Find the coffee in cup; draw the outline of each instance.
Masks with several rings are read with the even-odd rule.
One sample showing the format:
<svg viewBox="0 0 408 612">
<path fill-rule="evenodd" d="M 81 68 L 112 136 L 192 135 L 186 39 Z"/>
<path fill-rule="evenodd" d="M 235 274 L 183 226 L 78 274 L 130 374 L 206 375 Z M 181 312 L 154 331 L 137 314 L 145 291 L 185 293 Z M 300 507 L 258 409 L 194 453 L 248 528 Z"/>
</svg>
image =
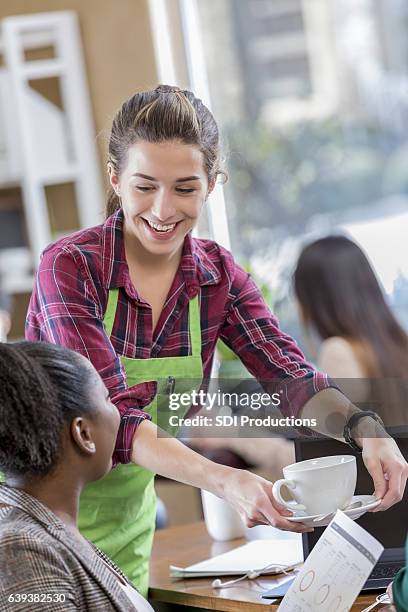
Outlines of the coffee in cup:
<svg viewBox="0 0 408 612">
<path fill-rule="evenodd" d="M 321 514 L 327 514 L 346 507 L 350 504 L 355 490 L 357 474 L 356 460 L 354 456 L 348 455 L 339 455 L 316 458 L 303 461 L 289 465 L 283 468 L 284 478 L 275 482 L 273 486 L 273 495 L 278 502 L 296 514 L 303 514 L 310 516 Z M 284 485 L 293 497 L 294 501 L 289 501 L 281 496 L 281 489 Z"/>
</svg>

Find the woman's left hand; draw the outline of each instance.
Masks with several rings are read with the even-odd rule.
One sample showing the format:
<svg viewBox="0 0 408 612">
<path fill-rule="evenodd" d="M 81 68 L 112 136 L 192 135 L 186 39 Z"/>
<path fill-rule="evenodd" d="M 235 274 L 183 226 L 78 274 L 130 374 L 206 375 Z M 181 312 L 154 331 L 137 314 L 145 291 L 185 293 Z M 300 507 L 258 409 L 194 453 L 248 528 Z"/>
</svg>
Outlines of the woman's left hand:
<svg viewBox="0 0 408 612">
<path fill-rule="evenodd" d="M 382 499 L 381 504 L 373 511 L 378 511 L 385 510 L 402 500 L 408 476 L 408 465 L 401 453 L 394 439 L 388 437 L 374 438 L 361 438 L 361 442 L 363 449 L 363 458 L 365 465 L 373 480 L 375 489 L 374 494 L 377 499 Z"/>
</svg>

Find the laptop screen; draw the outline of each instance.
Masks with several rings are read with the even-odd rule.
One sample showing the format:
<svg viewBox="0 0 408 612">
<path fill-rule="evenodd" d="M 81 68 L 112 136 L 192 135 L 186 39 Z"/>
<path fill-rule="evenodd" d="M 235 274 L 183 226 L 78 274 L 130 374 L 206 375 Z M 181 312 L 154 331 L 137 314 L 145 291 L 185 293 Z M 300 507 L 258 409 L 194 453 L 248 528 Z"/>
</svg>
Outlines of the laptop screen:
<svg viewBox="0 0 408 612">
<path fill-rule="evenodd" d="M 408 529 L 408 486 L 405 491 L 403 500 L 386 511 L 376 513 L 368 512 L 356 521 L 380 542 L 384 547 L 384 551 L 379 561 L 400 561 L 404 559 L 404 547 Z M 322 456 L 349 454 L 356 456 L 357 462 L 357 477 L 356 494 L 373 494 L 373 483 L 371 477 L 364 465 L 360 454 L 356 453 L 353 449 L 338 441 L 326 438 L 297 438 L 295 442 L 296 462 Z M 302 535 L 304 558 L 306 558 L 318 540 L 325 528 L 315 528 L 314 532 Z M 394 436 L 399 447 L 406 460 L 408 460 L 408 434 L 402 434 L 401 437 Z"/>
</svg>

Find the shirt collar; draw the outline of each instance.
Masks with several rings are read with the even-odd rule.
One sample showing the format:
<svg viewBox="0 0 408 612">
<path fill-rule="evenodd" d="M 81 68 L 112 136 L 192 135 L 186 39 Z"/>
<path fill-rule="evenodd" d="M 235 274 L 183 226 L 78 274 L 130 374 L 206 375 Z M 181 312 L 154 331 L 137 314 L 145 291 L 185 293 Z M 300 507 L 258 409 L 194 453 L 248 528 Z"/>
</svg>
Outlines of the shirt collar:
<svg viewBox="0 0 408 612">
<path fill-rule="evenodd" d="M 108 289 L 123 286 L 127 283 L 129 275 L 128 267 L 125 255 L 123 235 L 123 212 L 120 208 L 104 222 L 102 229 L 102 257 L 103 279 L 104 286 Z"/>
<path fill-rule="evenodd" d="M 105 567 L 100 560 L 96 561 L 95 556 L 91 555 L 89 547 L 79 539 L 72 539 L 72 535 L 62 521 L 50 510 L 38 500 L 22 490 L 0 483 L 0 502 L 19 509 L 35 519 L 47 528 L 46 529 L 67 546 L 80 560 L 87 570 L 97 581 L 113 601 L 118 604 L 118 608 L 125 609 L 128 600 L 112 572 Z M 105 558 L 108 564 L 112 565 L 112 561 L 97 549 L 97 554 L 101 557 Z M 0 518 L 3 510 L 0 506 Z"/>
<path fill-rule="evenodd" d="M 102 230 L 102 255 L 103 277 L 104 286 L 108 289 L 129 285 L 129 272 L 124 249 L 123 228 L 124 217 L 122 209 L 119 209 L 104 222 Z M 197 293 L 199 286 L 217 284 L 221 277 L 220 272 L 198 240 L 192 237 L 190 232 L 186 237 L 184 243 L 181 264 L 182 271 L 187 290 L 190 296 Z"/>
<path fill-rule="evenodd" d="M 185 237 L 181 262 L 181 267 L 188 292 L 191 297 L 196 294 L 199 286 L 218 284 L 221 277 L 220 273 L 216 266 L 212 261 L 200 241 L 192 237 L 191 232 Z"/>
<path fill-rule="evenodd" d="M 64 525 L 60 519 L 50 510 L 38 500 L 24 491 L 15 487 L 11 487 L 3 483 L 0 483 L 0 504 L 3 503 L 18 508 L 34 518 L 45 526 L 48 527 L 53 527 L 59 530 L 64 529 Z"/>
</svg>

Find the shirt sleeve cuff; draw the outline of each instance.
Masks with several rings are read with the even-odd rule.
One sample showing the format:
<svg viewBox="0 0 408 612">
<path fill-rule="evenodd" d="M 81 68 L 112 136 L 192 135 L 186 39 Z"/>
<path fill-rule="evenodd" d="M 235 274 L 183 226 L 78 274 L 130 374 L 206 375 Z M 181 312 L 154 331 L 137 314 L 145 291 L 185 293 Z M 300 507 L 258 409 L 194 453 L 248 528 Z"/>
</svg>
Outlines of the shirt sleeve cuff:
<svg viewBox="0 0 408 612">
<path fill-rule="evenodd" d="M 112 459 L 112 467 L 115 467 L 119 464 L 127 464 L 131 462 L 131 453 L 134 434 L 139 425 L 145 420 L 151 420 L 151 416 L 149 414 L 138 409 L 129 409 L 126 413 L 122 415 L 118 432 L 115 449 Z"/>
</svg>

